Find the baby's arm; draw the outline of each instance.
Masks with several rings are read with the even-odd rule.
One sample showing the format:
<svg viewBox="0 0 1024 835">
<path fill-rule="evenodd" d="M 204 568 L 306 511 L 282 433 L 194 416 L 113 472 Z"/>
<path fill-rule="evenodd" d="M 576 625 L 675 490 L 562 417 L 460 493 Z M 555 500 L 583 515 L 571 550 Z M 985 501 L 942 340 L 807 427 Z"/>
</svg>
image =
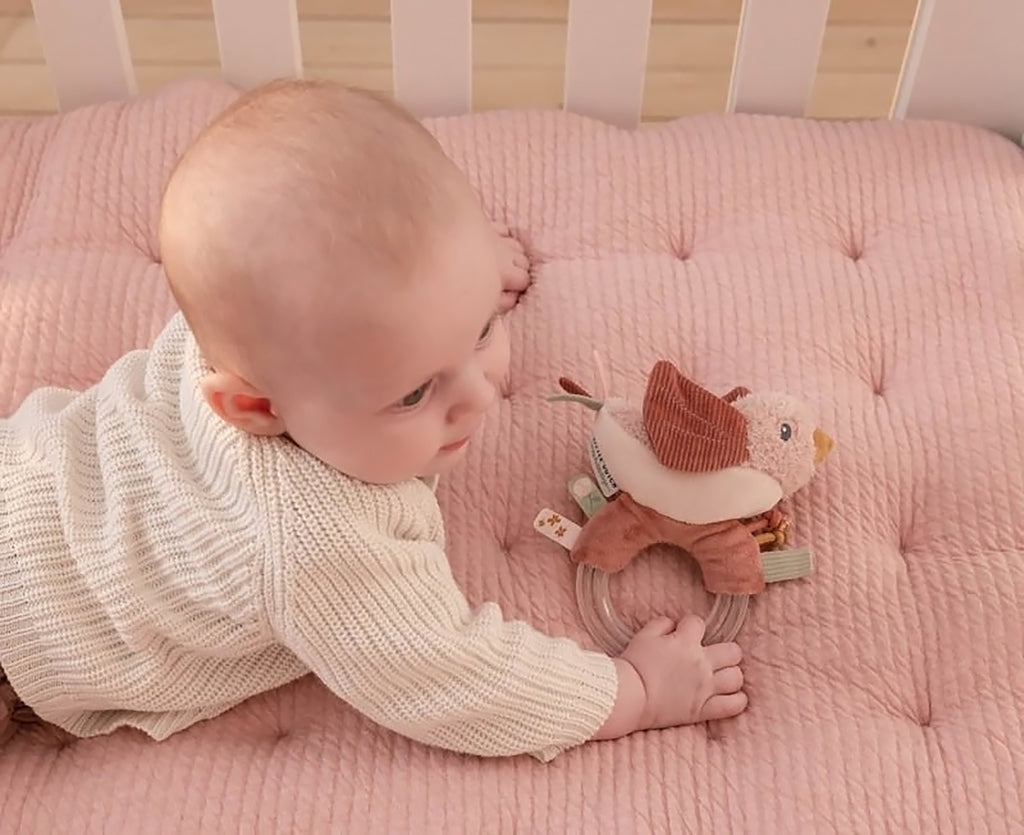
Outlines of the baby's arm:
<svg viewBox="0 0 1024 835">
<path fill-rule="evenodd" d="M 603 654 L 584 650 L 571 640 L 548 636 L 520 621 L 505 621 L 494 602 L 471 609 L 451 575 L 442 547 L 432 541 L 398 539 L 366 529 L 350 532 L 345 538 L 359 540 L 350 554 L 293 559 L 270 585 L 277 589 L 270 609 L 278 637 L 336 694 L 375 722 L 423 743 L 488 757 L 529 753 L 546 762 L 566 748 L 593 738 L 613 709 L 619 684 L 614 661 Z"/>
<path fill-rule="evenodd" d="M 564 749 L 591 739 L 612 739 L 640 730 L 678 725 L 735 715 L 745 708 L 737 644 L 702 647 L 703 621 L 691 616 L 678 624 L 659 618 L 641 629 L 619 659 L 583 649 L 570 639 L 549 637 L 521 621 L 505 621 L 497 605 L 489 602 L 472 611 L 451 575 L 445 553 L 435 541 L 394 538 L 366 528 L 346 537 L 357 542 L 349 557 L 309 557 L 291 562 L 275 587 L 281 590 L 273 619 L 282 641 L 336 694 L 375 722 L 421 742 L 476 755 L 501 756 L 528 753 L 546 762 Z"/>
</svg>

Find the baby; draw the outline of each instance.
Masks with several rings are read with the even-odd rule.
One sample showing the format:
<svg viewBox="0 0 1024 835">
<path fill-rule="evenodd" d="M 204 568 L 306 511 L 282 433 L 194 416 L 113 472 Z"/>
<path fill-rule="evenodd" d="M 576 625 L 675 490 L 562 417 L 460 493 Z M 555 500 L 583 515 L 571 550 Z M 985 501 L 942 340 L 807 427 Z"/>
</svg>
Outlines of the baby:
<svg viewBox="0 0 1024 835">
<path fill-rule="evenodd" d="M 468 181 L 421 124 L 383 97 L 329 83 L 283 80 L 244 95 L 205 130 L 173 171 L 162 204 L 159 234 L 164 269 L 179 309 L 149 350 L 128 353 L 84 394 L 49 387 L 35 392 L 0 427 L 0 655 L 8 713 L 39 718 L 78 738 L 132 726 L 159 740 L 310 672 L 348 704 L 381 725 L 426 744 L 483 756 L 529 754 L 545 762 L 571 746 L 649 729 L 735 716 L 746 707 L 736 643 L 702 647 L 702 619 L 653 620 L 619 657 L 611 658 L 503 617 L 495 602 L 471 608 L 451 575 L 434 485 L 460 460 L 483 420 L 507 371 L 509 349 L 501 314 L 523 285 L 511 248 L 503 248 Z"/>
</svg>

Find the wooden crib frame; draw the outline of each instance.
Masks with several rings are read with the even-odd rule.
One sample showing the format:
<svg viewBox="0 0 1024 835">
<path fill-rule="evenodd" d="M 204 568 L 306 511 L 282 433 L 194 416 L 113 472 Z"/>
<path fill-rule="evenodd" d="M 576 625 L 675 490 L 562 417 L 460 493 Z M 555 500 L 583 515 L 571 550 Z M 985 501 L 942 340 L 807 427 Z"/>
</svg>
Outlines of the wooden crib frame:
<svg viewBox="0 0 1024 835">
<path fill-rule="evenodd" d="M 1019 141 L 1024 133 L 1024 58 L 1019 47 L 1024 34 L 1024 0 L 919 0 L 889 117 L 949 119 L 990 129 Z M 625 127 L 639 124 L 653 0 L 569 0 L 563 108 Z M 816 71 L 830 0 L 743 0 L 726 110 L 804 117 Z M 390 0 L 394 96 L 420 117 L 467 113 L 471 110 L 472 0 Z M 137 88 L 119 0 L 32 0 L 33 11 L 60 110 L 135 95 Z M 296 0 L 211 0 L 223 78 L 244 89 L 277 77 L 303 75 Z"/>
</svg>

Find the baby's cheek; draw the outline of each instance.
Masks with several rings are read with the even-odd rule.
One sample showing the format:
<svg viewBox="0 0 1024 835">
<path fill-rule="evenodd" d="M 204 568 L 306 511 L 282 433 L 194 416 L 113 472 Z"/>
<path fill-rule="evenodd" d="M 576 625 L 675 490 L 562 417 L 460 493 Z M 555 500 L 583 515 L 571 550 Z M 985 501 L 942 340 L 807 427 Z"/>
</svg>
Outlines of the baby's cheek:
<svg viewBox="0 0 1024 835">
<path fill-rule="evenodd" d="M 507 373 L 510 361 L 510 344 L 507 331 L 503 322 L 500 318 L 495 324 L 496 329 L 486 350 L 485 360 L 485 373 L 488 379 L 496 386 L 500 385 Z"/>
</svg>

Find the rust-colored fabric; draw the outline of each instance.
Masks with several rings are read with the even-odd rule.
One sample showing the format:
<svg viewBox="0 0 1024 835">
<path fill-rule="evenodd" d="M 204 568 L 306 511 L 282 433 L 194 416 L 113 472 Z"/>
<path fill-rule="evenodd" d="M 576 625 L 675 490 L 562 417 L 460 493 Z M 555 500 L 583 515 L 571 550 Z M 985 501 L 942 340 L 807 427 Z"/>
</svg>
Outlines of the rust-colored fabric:
<svg viewBox="0 0 1024 835">
<path fill-rule="evenodd" d="M 578 383 L 567 377 L 559 377 L 559 386 L 566 392 L 570 394 L 580 395 L 586 397 L 591 397 L 590 393 Z"/>
<path fill-rule="evenodd" d="M 742 386 L 736 386 L 721 398 L 727 403 L 733 403 L 734 401 L 751 393 L 750 390 Z"/>
<path fill-rule="evenodd" d="M 747 431 L 744 416 L 727 402 L 682 375 L 671 362 L 661 360 L 655 366 L 650 376 L 643 404 L 644 425 L 656 456 L 661 464 L 673 470 L 692 472 L 709 472 L 741 464 L 747 459 Z"/>
<path fill-rule="evenodd" d="M 770 524 L 766 516 L 748 523 L 737 520 L 698 525 L 676 521 L 637 503 L 628 493 L 623 493 L 602 508 L 584 526 L 571 551 L 571 557 L 575 562 L 589 564 L 611 573 L 622 570 L 645 548 L 658 544 L 671 544 L 686 550 L 699 563 L 706 591 L 716 594 L 757 594 L 766 587 L 761 567 L 760 548 L 754 534 Z"/>
</svg>

